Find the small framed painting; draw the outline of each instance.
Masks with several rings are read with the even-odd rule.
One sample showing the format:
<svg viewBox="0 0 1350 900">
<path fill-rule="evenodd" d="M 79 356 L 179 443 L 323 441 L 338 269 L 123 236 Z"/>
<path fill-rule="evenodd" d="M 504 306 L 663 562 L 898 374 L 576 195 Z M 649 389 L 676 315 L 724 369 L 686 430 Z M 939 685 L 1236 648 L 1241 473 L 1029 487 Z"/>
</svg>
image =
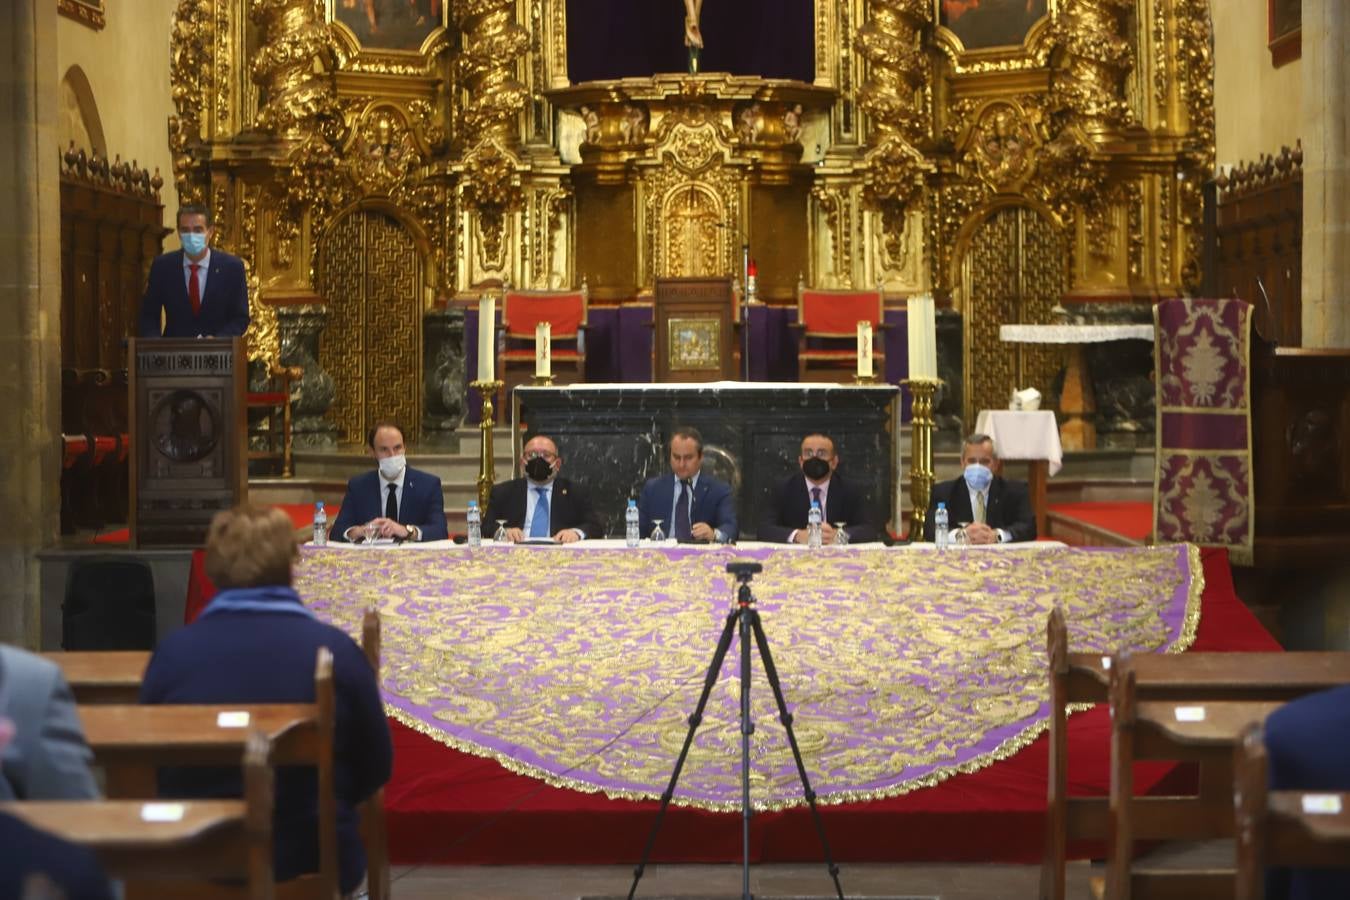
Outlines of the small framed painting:
<svg viewBox="0 0 1350 900">
<path fill-rule="evenodd" d="M 106 0 L 57 0 L 59 14 L 75 20 L 95 30 L 101 30 L 106 26 L 105 7 Z"/>
<path fill-rule="evenodd" d="M 1279 67 L 1299 58 L 1301 54 L 1301 11 L 1302 0 L 1268 0 L 1268 43 L 1273 65 Z"/>
</svg>

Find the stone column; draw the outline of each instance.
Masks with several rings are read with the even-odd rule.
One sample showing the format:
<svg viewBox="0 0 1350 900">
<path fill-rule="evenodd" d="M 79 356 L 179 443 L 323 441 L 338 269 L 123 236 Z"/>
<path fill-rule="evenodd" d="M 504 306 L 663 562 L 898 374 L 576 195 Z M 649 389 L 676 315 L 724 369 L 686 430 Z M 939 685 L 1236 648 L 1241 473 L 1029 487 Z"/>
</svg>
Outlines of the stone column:
<svg viewBox="0 0 1350 900">
<path fill-rule="evenodd" d="M 288 366 L 300 366 L 303 371 L 292 405 L 292 426 L 293 446 L 295 450 L 334 450 L 337 445 L 337 426 L 324 417 L 335 398 L 334 380 L 319 364 L 319 340 L 329 316 L 324 306 L 308 305 L 278 307 L 277 312 L 280 341 L 280 364 Z"/>
<path fill-rule="evenodd" d="M 1302 45 L 1302 136 L 1304 151 L 1304 205 L 1302 283 L 1302 342 L 1305 347 L 1350 348 L 1350 304 L 1344 292 L 1350 281 L 1350 140 L 1347 135 L 1350 119 L 1350 7 L 1344 0 L 1303 0 Z"/>
<path fill-rule="evenodd" d="M 55 540 L 59 532 L 60 426 L 60 217 L 57 119 L 56 4 L 46 0 L 14 0 L 5 13 L 6 25 L 0 29 L 0 197 L 6 198 L 7 210 L 0 218 L 0 409 L 6 410 L 0 437 L 0 641 L 38 646 L 39 572 L 35 554 Z"/>
</svg>

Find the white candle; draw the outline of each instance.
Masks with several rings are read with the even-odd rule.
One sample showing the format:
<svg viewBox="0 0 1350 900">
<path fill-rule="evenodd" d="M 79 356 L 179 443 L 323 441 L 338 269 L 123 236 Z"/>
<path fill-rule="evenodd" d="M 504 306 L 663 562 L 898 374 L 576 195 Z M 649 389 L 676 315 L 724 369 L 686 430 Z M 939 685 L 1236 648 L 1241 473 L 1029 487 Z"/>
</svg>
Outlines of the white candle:
<svg viewBox="0 0 1350 900">
<path fill-rule="evenodd" d="M 539 378 L 551 378 L 551 322 L 541 322 L 536 324 L 536 333 L 535 337 L 536 345 L 536 366 L 535 375 Z"/>
<path fill-rule="evenodd" d="M 936 379 L 937 375 L 935 340 L 935 304 L 930 294 L 910 297 L 907 303 L 907 315 L 909 362 L 909 378 L 914 379 Z"/>
<path fill-rule="evenodd" d="M 495 298 L 488 296 L 482 296 L 479 301 L 478 360 L 477 381 L 488 382 L 495 380 L 494 356 L 496 331 L 495 324 Z"/>
<path fill-rule="evenodd" d="M 858 320 L 857 325 L 857 377 L 862 378 L 871 378 L 873 374 L 873 339 L 871 323 L 865 320 Z"/>
</svg>

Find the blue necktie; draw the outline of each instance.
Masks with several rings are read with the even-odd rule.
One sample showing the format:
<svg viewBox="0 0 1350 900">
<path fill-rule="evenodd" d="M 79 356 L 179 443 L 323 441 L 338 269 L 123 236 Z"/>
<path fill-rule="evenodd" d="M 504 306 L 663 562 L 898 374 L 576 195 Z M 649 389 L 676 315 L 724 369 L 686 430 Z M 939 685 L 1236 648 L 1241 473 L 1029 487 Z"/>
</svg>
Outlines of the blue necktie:
<svg viewBox="0 0 1350 900">
<path fill-rule="evenodd" d="M 531 525 L 529 537 L 550 537 L 550 512 L 547 488 L 536 488 L 539 495 Z"/>
<path fill-rule="evenodd" d="M 676 503 L 676 507 L 674 527 L 674 537 L 678 540 L 688 541 L 692 539 L 690 514 L 691 496 L 691 486 L 689 480 L 681 480 L 681 490 Z"/>
</svg>

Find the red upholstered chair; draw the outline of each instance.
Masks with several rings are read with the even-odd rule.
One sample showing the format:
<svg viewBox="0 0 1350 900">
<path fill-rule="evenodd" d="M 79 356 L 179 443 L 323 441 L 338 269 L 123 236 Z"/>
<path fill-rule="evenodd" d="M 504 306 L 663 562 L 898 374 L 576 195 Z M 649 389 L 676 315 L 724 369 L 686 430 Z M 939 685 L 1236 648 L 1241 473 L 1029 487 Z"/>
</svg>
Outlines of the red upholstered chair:
<svg viewBox="0 0 1350 900">
<path fill-rule="evenodd" d="M 535 371 L 535 342 L 536 326 L 542 322 L 550 322 L 552 371 L 555 383 L 565 384 L 585 381 L 584 329 L 587 325 L 588 290 L 584 284 L 580 289 L 565 291 L 535 291 L 505 290 L 502 304 L 502 327 L 505 333 L 505 349 L 497 357 L 497 378 L 503 382 L 508 393 L 518 384 L 528 384 Z"/>
<path fill-rule="evenodd" d="M 266 459 L 279 460 L 281 464 L 281 477 L 293 478 L 292 443 L 291 383 L 302 376 L 302 369 L 297 366 L 286 367 L 273 360 L 268 365 L 269 390 L 246 393 L 246 404 L 249 415 L 249 459 Z M 255 439 L 260 448 L 254 448 Z"/>
<path fill-rule="evenodd" d="M 851 382 L 857 365 L 857 321 L 867 321 L 872 324 L 874 335 L 873 367 L 884 381 L 885 359 L 880 333 L 884 330 L 882 296 L 880 290 L 837 290 L 809 289 L 799 282 L 797 326 L 799 332 L 798 371 L 800 381 Z"/>
</svg>

